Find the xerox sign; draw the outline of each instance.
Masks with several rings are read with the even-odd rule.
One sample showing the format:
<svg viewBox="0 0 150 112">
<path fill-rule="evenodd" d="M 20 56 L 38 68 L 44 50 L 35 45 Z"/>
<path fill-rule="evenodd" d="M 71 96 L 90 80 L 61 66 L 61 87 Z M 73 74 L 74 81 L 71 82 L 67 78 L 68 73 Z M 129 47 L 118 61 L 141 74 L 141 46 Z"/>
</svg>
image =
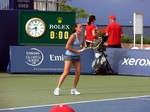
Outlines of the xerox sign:
<svg viewBox="0 0 150 112">
<path fill-rule="evenodd" d="M 120 48 L 122 49 L 118 48 L 107 48 L 106 52 L 105 52 L 107 55 L 108 60 L 111 66 L 115 73 L 123 75 L 135 75 L 146 76 L 150 76 L 150 51 L 148 50 L 140 50 L 130 49 Z"/>
<path fill-rule="evenodd" d="M 124 58 L 124 60 L 122 64 L 122 65 L 133 66 L 146 66 L 144 67 L 149 66 L 150 66 L 150 59 L 143 59 L 137 58 L 139 59 L 131 58 Z"/>
</svg>

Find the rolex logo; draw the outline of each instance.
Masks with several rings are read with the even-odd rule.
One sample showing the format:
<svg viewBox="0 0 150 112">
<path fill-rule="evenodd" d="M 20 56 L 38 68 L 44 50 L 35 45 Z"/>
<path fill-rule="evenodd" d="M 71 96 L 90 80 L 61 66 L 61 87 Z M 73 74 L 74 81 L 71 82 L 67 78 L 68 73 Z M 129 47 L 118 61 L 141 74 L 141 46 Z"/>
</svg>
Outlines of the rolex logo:
<svg viewBox="0 0 150 112">
<path fill-rule="evenodd" d="M 59 24 L 61 24 L 63 20 L 63 18 L 59 17 L 58 16 L 57 20 Z"/>
</svg>

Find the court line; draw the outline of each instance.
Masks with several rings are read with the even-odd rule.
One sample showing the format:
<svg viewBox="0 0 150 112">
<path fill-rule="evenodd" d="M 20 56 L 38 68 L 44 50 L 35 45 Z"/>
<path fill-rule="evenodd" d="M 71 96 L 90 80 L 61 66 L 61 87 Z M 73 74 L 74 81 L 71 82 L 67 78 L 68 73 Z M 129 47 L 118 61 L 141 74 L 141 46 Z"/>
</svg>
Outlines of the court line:
<svg viewBox="0 0 150 112">
<path fill-rule="evenodd" d="M 146 97 L 142 98 L 144 97 L 139 97 L 134 99 L 143 100 L 148 100 L 146 101 L 150 100 L 150 98 L 144 98 Z"/>
<path fill-rule="evenodd" d="M 130 99 L 139 99 L 146 100 L 150 100 L 149 98 L 147 99 L 144 97 L 150 97 L 150 95 L 147 95 L 143 96 L 137 96 L 129 97 L 115 98 L 108 99 L 94 100 L 85 101 L 75 102 L 61 103 L 59 104 L 75 104 L 84 103 L 97 102 L 108 101 L 117 100 Z M 52 106 L 59 105 L 57 104 L 50 104 L 48 105 L 43 105 L 31 106 L 23 107 L 9 108 L 0 109 L 0 111 L 5 110 L 13 110 L 22 109 L 35 108 L 43 107 Z"/>
</svg>

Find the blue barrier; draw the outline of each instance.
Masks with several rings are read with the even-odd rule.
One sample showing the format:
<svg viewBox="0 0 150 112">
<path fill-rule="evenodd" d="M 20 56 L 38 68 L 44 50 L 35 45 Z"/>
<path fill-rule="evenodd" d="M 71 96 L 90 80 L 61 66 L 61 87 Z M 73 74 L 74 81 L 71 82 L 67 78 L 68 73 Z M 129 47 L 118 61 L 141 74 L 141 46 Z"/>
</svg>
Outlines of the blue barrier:
<svg viewBox="0 0 150 112">
<path fill-rule="evenodd" d="M 14 45 L 18 45 L 18 22 L 19 18 L 18 17 L 19 11 L 17 10 L 0 10 L 0 72 L 3 71 L 1 72 L 6 72 L 7 67 L 9 60 L 9 46 L 11 45 L 16 46 Z M 8 32 L 9 30 L 9 34 Z"/>
<path fill-rule="evenodd" d="M 64 68 L 64 57 L 65 49 L 63 46 L 57 47 L 39 46 L 10 46 L 10 57 L 9 72 L 12 73 L 51 73 L 55 74 L 58 73 L 62 73 Z M 87 50 L 81 54 L 82 68 L 81 73 L 84 74 L 93 74 L 93 70 L 91 64 L 94 58 L 93 51 L 94 50 Z M 70 72 L 74 72 L 74 71 L 73 67 Z"/>
<path fill-rule="evenodd" d="M 115 48 L 107 48 L 106 52 L 104 53 L 107 54 L 107 57 L 111 66 L 115 73 L 117 73 L 121 75 L 128 75 L 145 76 L 150 76 L 150 51 L 148 50 L 139 50 L 131 49 L 121 48 L 123 49 Z"/>
<path fill-rule="evenodd" d="M 64 68 L 64 58 L 63 58 L 65 51 L 64 46 L 55 47 L 49 46 L 10 46 L 10 61 L 9 72 L 12 73 L 52 73 L 54 74 L 58 73 L 62 73 Z M 107 56 L 107 58 L 114 72 L 114 73 L 122 75 L 127 75 L 146 76 L 150 76 L 150 51 L 146 50 L 139 50 L 129 49 L 121 48 L 123 49 L 115 48 L 107 48 L 105 52 Z M 81 54 L 82 68 L 81 73 L 84 74 L 93 74 L 93 69 L 91 65 L 95 57 L 94 56 L 94 51 L 90 49 L 88 50 L 87 50 Z M 74 69 L 72 68 L 70 72 L 73 73 Z"/>
</svg>

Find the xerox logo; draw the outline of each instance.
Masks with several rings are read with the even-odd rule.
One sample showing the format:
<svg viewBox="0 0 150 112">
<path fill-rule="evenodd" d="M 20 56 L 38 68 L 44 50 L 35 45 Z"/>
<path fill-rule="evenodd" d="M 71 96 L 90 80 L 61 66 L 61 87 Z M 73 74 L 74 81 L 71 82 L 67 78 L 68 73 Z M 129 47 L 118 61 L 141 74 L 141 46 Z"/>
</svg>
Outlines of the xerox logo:
<svg viewBox="0 0 150 112">
<path fill-rule="evenodd" d="M 131 58 L 124 58 L 122 65 L 126 65 L 135 66 L 150 66 L 150 60 L 148 59 L 143 59 L 137 58 L 139 59 Z"/>
<path fill-rule="evenodd" d="M 25 55 L 26 60 L 25 63 L 31 66 L 36 66 L 40 65 L 43 61 L 44 57 L 43 53 L 38 49 L 36 48 L 31 48 L 27 51 L 26 52 L 26 57 Z"/>
</svg>

